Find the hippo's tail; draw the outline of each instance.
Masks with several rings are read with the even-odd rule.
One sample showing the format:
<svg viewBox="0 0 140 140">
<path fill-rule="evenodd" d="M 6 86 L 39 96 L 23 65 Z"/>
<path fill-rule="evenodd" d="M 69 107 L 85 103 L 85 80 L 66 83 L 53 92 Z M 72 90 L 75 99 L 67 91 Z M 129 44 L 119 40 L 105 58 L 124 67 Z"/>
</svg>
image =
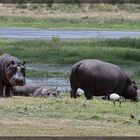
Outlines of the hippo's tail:
<svg viewBox="0 0 140 140">
<path fill-rule="evenodd" d="M 79 64 L 75 64 L 72 68 L 70 76 L 70 82 L 71 86 L 81 87 L 80 86 L 78 75 L 78 70 L 80 66 L 82 63 L 77 63 Z"/>
</svg>

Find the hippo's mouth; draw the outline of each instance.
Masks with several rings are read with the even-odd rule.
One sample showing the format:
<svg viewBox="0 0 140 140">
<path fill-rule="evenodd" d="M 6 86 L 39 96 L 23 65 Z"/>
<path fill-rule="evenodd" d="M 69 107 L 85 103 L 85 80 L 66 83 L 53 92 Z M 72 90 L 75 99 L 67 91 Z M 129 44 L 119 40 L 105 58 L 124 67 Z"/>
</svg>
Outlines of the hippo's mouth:
<svg viewBox="0 0 140 140">
<path fill-rule="evenodd" d="M 12 86 L 24 86 L 25 84 L 25 78 L 21 79 L 19 79 L 11 78 L 10 83 Z"/>
</svg>

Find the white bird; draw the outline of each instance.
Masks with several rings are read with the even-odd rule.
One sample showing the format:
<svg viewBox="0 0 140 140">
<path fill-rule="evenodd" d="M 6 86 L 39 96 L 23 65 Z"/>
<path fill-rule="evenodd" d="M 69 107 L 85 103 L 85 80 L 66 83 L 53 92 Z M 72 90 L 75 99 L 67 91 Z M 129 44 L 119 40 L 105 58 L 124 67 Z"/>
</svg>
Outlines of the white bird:
<svg viewBox="0 0 140 140">
<path fill-rule="evenodd" d="M 121 108 L 121 104 L 120 97 L 117 93 L 113 93 L 109 95 L 109 99 L 113 101 L 115 107 L 115 101 L 118 101 Z"/>
</svg>

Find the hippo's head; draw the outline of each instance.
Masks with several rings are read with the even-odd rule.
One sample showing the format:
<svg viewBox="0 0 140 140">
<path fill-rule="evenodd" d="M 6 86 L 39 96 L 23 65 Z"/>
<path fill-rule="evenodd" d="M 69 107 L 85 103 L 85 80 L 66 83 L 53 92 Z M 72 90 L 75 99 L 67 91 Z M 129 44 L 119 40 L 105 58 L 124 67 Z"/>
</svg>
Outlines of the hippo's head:
<svg viewBox="0 0 140 140">
<path fill-rule="evenodd" d="M 123 96 L 127 99 L 131 99 L 132 101 L 136 101 L 137 103 L 138 99 L 137 90 L 138 89 L 135 83 L 135 81 L 133 81 L 129 80 L 128 85 L 125 96 Z"/>
<path fill-rule="evenodd" d="M 26 62 L 16 62 L 13 61 L 9 62 L 6 66 L 5 72 L 6 78 L 9 82 L 11 86 L 21 86 L 25 85 L 25 65 L 24 67 L 25 63 Z"/>
</svg>

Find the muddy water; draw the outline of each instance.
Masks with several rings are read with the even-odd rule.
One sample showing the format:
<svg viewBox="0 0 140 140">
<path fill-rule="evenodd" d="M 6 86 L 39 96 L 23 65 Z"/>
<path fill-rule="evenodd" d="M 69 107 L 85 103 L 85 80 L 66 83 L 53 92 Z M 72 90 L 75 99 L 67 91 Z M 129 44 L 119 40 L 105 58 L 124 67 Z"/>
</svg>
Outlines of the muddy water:
<svg viewBox="0 0 140 140">
<path fill-rule="evenodd" d="M 42 77 L 38 78 L 30 77 L 27 78 L 27 84 L 33 84 L 42 85 L 57 86 L 59 90 L 61 90 L 63 92 L 69 92 L 70 88 L 69 77 L 69 75 L 71 68 L 72 65 L 59 65 L 43 64 L 28 64 L 26 65 L 27 69 L 28 70 L 41 71 L 41 72 L 45 71 L 50 72 L 59 72 L 63 73 L 61 78 L 59 75 L 59 79 L 57 76 L 52 77 L 54 78 L 46 77 Z M 137 85 L 140 86 L 140 79 L 139 81 L 140 73 L 140 65 L 138 66 L 121 66 L 123 70 L 127 73 L 128 76 L 132 78 L 132 79 L 136 81 Z M 64 78 L 63 75 L 65 72 L 68 75 L 67 78 Z"/>
</svg>

